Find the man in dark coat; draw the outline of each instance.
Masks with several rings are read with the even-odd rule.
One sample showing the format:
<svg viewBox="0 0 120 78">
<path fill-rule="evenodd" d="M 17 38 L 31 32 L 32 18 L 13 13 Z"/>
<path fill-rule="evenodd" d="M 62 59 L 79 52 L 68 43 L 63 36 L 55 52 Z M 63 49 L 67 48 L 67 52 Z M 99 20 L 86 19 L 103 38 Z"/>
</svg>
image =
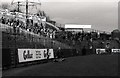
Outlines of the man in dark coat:
<svg viewBox="0 0 120 78">
<path fill-rule="evenodd" d="M 58 62 L 66 60 L 63 58 L 63 55 L 61 51 L 61 48 L 59 46 L 57 53 L 56 51 L 56 56 L 57 56 L 55 60 L 54 61 L 54 62 Z"/>
</svg>

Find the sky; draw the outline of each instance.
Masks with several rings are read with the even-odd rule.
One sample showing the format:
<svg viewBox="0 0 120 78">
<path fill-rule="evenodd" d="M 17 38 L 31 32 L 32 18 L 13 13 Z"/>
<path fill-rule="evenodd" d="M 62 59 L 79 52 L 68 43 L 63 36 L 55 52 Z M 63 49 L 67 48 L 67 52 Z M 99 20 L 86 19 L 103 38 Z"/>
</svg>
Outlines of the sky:
<svg viewBox="0 0 120 78">
<path fill-rule="evenodd" d="M 41 3 L 42 4 L 40 9 L 45 11 L 47 14 L 48 15 L 49 15 L 52 20 L 54 20 L 59 23 L 64 24 L 73 24 L 88 25 L 92 25 L 92 29 L 94 29 L 98 30 L 111 32 L 113 30 L 118 28 L 118 1 L 120 0 L 34 0 L 36 1 L 40 1 Z M 9 2 L 14 1 L 12 0 L 0 0 L 0 3 L 5 2 Z M 17 0 L 14 0 L 15 1 Z"/>
</svg>

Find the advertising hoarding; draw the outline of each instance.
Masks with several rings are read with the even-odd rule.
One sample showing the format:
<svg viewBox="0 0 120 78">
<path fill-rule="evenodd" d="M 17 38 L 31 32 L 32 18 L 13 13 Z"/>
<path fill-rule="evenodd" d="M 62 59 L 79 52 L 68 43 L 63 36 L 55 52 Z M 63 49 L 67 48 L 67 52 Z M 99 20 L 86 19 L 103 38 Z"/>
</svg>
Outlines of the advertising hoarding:
<svg viewBox="0 0 120 78">
<path fill-rule="evenodd" d="M 105 49 L 96 49 L 96 54 L 106 53 Z"/>
<path fill-rule="evenodd" d="M 54 58 L 54 56 L 53 49 L 18 49 L 18 56 L 19 62 L 24 62 L 31 61 L 40 60 L 47 59 L 47 58 L 49 55 L 49 59 Z"/>
<path fill-rule="evenodd" d="M 115 53 L 120 53 L 120 49 L 112 49 L 112 52 Z"/>
</svg>

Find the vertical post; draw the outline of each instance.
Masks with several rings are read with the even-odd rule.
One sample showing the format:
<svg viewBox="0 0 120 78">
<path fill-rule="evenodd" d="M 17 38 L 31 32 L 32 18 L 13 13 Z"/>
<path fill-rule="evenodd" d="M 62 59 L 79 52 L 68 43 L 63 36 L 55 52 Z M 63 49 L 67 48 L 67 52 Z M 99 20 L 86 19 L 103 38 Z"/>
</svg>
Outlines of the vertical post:
<svg viewBox="0 0 120 78">
<path fill-rule="evenodd" d="M 82 36 L 82 42 L 83 40 L 84 31 L 82 27 L 82 34 L 81 38 Z"/>
<path fill-rule="evenodd" d="M 19 11 L 20 3 L 18 0 L 18 9 L 17 9 L 19 13 L 20 9 Z"/>
<path fill-rule="evenodd" d="M 28 0 L 26 0 L 26 27 L 28 27 Z"/>
</svg>

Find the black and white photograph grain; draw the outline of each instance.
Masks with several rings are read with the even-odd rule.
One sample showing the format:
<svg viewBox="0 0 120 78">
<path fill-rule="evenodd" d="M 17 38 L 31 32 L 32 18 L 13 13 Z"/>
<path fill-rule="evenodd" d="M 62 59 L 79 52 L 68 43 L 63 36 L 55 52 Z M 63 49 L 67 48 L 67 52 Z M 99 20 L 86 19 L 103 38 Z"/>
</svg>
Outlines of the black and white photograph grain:
<svg viewBox="0 0 120 78">
<path fill-rule="evenodd" d="M 32 77 L 34 78 L 39 77 L 37 78 L 46 77 L 85 77 L 119 77 L 120 75 L 120 18 L 120 0 L 0 0 L 0 59 L 0 78 L 21 78 L 23 77 L 28 78 Z"/>
</svg>

